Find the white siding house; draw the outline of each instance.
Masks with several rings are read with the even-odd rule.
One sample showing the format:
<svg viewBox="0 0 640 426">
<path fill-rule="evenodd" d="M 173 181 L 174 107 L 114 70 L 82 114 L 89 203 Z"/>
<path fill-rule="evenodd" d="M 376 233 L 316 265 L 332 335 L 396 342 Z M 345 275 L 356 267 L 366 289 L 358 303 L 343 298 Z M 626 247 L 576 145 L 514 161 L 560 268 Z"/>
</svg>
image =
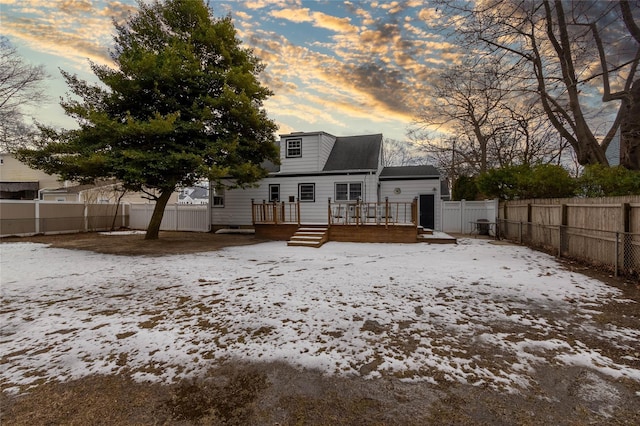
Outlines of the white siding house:
<svg viewBox="0 0 640 426">
<path fill-rule="evenodd" d="M 355 203 L 358 198 L 364 203 L 384 202 L 387 197 L 390 202 L 410 202 L 418 198 L 420 212 L 429 217 L 429 228 L 440 229 L 440 175 L 433 166 L 385 167 L 381 166 L 383 138 L 381 134 L 341 137 L 336 137 L 324 132 L 296 133 L 281 135 L 280 154 L 281 166 L 269 166 L 270 174 L 255 187 L 243 189 L 212 190 L 211 221 L 213 229 L 228 227 L 244 227 L 252 225 L 252 200 L 256 203 L 277 201 L 284 202 L 300 201 L 300 221 L 305 224 L 326 224 L 328 220 L 328 201 L 343 203 Z M 222 182 L 227 185 L 232 182 Z"/>
</svg>

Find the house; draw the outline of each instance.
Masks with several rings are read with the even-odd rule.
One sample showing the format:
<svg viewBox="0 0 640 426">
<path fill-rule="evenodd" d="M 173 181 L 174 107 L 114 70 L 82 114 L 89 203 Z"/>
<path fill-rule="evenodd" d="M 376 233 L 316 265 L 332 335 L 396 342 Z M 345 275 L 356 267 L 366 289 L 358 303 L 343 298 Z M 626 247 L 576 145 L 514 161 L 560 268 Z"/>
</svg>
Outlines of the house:
<svg viewBox="0 0 640 426">
<path fill-rule="evenodd" d="M 64 184 L 60 182 L 58 176 L 49 175 L 41 171 L 32 169 L 8 153 L 0 153 L 0 199 L 27 200 L 37 199 L 40 191 L 45 188 L 58 188 Z"/>
<path fill-rule="evenodd" d="M 198 185 L 198 186 L 183 188 L 178 196 L 178 204 L 185 204 L 200 205 L 209 203 L 209 194 L 208 187 Z"/>
<path fill-rule="evenodd" d="M 269 175 L 254 187 L 243 189 L 225 189 L 232 181 L 222 182 L 224 186 L 212 187 L 210 204 L 212 229 L 250 227 L 259 222 L 285 222 L 297 222 L 298 226 L 302 224 L 361 224 L 384 225 L 387 230 L 391 219 L 393 224 L 398 224 L 400 214 L 403 218 L 402 223 L 438 230 L 441 226 L 440 207 L 442 188 L 446 188 L 437 169 L 431 165 L 396 167 L 382 167 L 383 135 L 379 134 L 338 137 L 321 132 L 299 132 L 280 135 L 280 166 L 268 164 Z M 292 203 L 295 203 L 296 213 L 290 213 Z M 410 207 L 413 203 L 417 210 L 412 214 Z M 274 216 L 268 210 L 277 208 Z M 391 214 L 394 208 L 396 215 Z"/>
<path fill-rule="evenodd" d="M 121 198 L 121 186 L 114 180 L 103 180 L 90 184 L 80 184 L 70 181 L 62 181 L 58 175 L 49 175 L 37 169 L 33 169 L 18 160 L 12 155 L 8 153 L 0 153 L 0 199 L 21 200 L 35 200 L 61 202 L 77 202 L 90 204 L 99 203 L 114 203 L 118 201 L 125 203 L 147 203 L 151 201 L 141 192 L 128 192 Z M 171 195 L 170 203 L 178 202 L 178 192 Z"/>
</svg>

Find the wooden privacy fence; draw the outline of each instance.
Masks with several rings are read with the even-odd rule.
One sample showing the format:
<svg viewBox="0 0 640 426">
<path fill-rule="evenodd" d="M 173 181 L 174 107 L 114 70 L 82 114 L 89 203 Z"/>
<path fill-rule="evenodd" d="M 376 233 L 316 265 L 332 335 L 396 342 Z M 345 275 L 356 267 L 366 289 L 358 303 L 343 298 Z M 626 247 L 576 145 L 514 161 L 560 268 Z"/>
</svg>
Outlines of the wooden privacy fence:
<svg viewBox="0 0 640 426">
<path fill-rule="evenodd" d="M 617 274 L 635 276 L 640 275 L 640 195 L 627 197 L 557 199 L 525 200 L 503 202 L 500 206 L 500 235 L 504 238 L 516 241 L 530 246 L 541 247 L 554 252 L 559 256 L 565 256 L 579 259 L 611 269 Z"/>
<path fill-rule="evenodd" d="M 63 202 L 32 200 L 0 200 L 0 237 L 13 236 L 24 236 L 40 234 L 52 234 L 110 230 L 113 224 L 115 228 L 126 227 L 128 223 L 128 209 L 126 205 L 106 204 L 89 204 L 73 202 Z"/>
<path fill-rule="evenodd" d="M 188 205 L 174 204 L 166 206 L 160 228 L 160 230 L 167 231 L 179 231 L 210 232 L 210 212 L 208 204 L 202 205 Z M 156 204 L 142 203 L 137 204 L 133 203 L 130 206 L 130 222 L 129 227 L 132 229 L 146 230 L 150 221 L 155 205 Z"/>
</svg>

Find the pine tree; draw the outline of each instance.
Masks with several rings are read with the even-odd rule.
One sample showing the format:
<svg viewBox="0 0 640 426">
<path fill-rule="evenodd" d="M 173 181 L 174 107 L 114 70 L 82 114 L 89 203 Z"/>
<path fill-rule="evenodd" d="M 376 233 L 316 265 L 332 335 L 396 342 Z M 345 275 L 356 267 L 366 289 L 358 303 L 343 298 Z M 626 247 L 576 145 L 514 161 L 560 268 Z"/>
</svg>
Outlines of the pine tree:
<svg viewBox="0 0 640 426">
<path fill-rule="evenodd" d="M 61 102 L 66 114 L 78 121 L 79 129 L 63 130 L 40 126 L 40 135 L 35 148 L 18 151 L 18 156 L 32 166 L 59 175 L 64 179 L 86 182 L 99 178 L 116 178 L 128 189 L 145 191 L 156 203 L 145 239 L 157 239 L 165 207 L 172 193 L 180 186 L 189 186 L 202 179 L 218 180 L 229 176 L 240 187 L 256 182 L 267 174 L 261 165 L 265 160 L 278 161 L 275 137 L 276 125 L 267 116 L 262 104 L 272 93 L 257 80 L 264 66 L 251 50 L 242 47 L 230 17 L 216 18 L 202 0 L 167 0 L 162 3 L 139 2 L 139 10 L 122 25 L 115 24 L 115 48 L 111 53 L 115 68 L 91 63 L 92 71 L 103 84 L 92 85 L 66 72 L 62 72 L 73 96 Z"/>
</svg>

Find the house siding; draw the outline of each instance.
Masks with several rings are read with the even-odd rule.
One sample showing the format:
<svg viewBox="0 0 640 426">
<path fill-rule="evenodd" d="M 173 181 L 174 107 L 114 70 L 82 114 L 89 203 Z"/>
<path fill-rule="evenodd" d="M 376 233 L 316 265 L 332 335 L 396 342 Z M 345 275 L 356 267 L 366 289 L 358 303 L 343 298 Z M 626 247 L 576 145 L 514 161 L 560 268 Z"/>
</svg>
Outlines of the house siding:
<svg viewBox="0 0 640 426">
<path fill-rule="evenodd" d="M 332 150 L 336 140 L 336 138 L 328 134 L 322 133 L 320 139 L 320 146 L 319 153 L 318 166 L 317 170 L 323 170 Z"/>
<path fill-rule="evenodd" d="M 224 207 L 211 207 L 211 223 L 217 226 L 248 226 L 252 224 L 250 200 L 254 199 L 257 204 L 269 200 L 269 185 L 274 184 L 280 185 L 280 200 L 288 203 L 289 197 L 298 200 L 298 184 L 315 184 L 315 200 L 311 202 L 300 202 L 300 212 L 302 223 L 319 223 L 326 224 L 328 220 L 328 198 L 335 199 L 335 183 L 362 182 L 363 202 L 377 202 L 377 178 L 375 174 L 367 173 L 368 174 L 320 175 L 298 175 L 294 177 L 274 176 L 263 179 L 256 188 L 226 190 Z"/>
<path fill-rule="evenodd" d="M 320 149 L 320 134 L 302 135 L 291 135 L 283 136 L 281 141 L 282 145 L 281 154 L 281 172 L 291 173 L 308 172 L 311 170 L 321 170 L 318 165 Z M 287 140 L 291 139 L 301 139 L 301 157 L 287 158 Z"/>
<path fill-rule="evenodd" d="M 388 197 L 390 202 L 410 202 L 416 197 L 420 195 L 434 195 L 434 214 L 435 230 L 441 230 L 441 211 L 440 188 L 440 180 L 436 178 L 433 179 L 407 180 L 385 180 L 381 181 L 381 190 L 380 188 L 381 201 Z M 401 193 L 396 195 L 394 191 L 396 188 L 400 188 Z"/>
<path fill-rule="evenodd" d="M 39 189 L 48 188 L 56 188 L 62 185 L 58 178 L 58 176 L 50 175 L 38 170 L 32 169 L 25 164 L 14 158 L 11 154 L 3 154 L 0 154 L 1 163 L 0 166 L 0 181 L 5 182 L 38 182 L 39 186 Z"/>
</svg>

